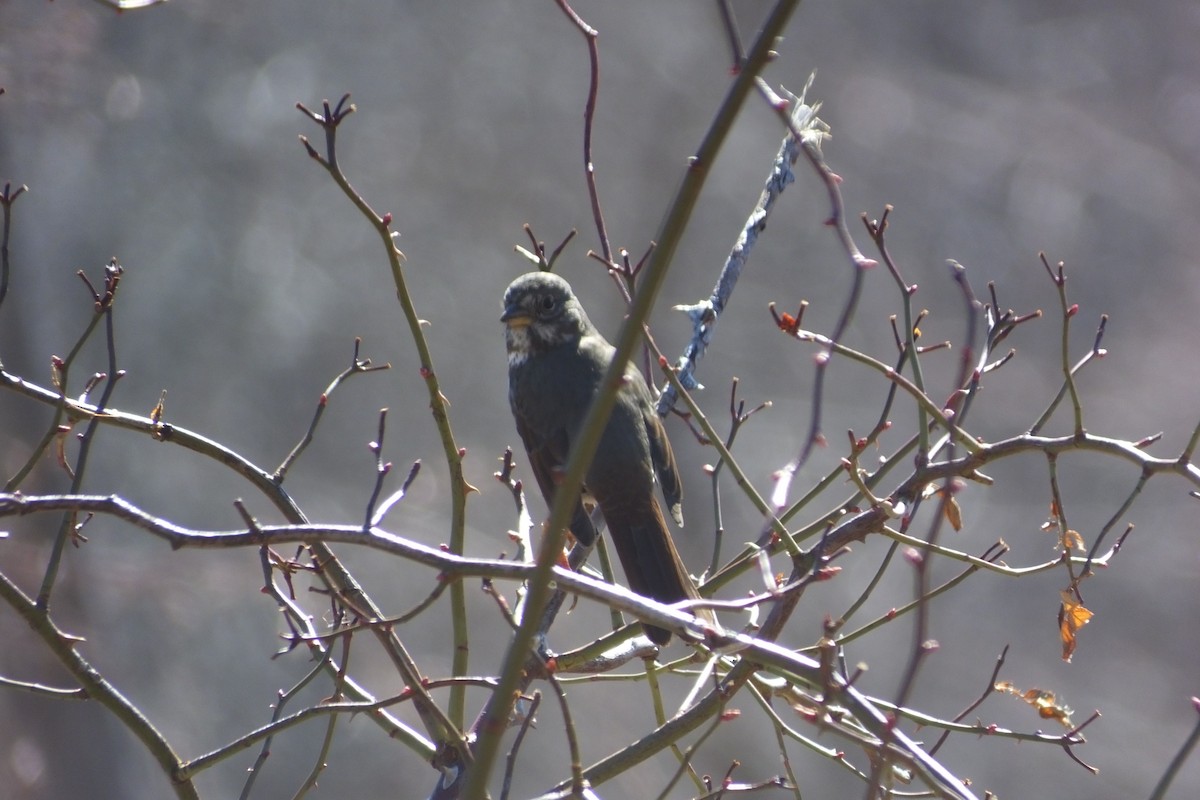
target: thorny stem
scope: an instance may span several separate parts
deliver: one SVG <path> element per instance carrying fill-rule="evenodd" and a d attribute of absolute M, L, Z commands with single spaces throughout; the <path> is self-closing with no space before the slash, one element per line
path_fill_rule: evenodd
<path fill-rule="evenodd" d="M 861 352 L 840 344 L 834 339 L 810 331 L 798 330 L 791 335 L 799 341 L 810 342 L 824 346 L 831 351 L 849 359 L 870 367 L 898 385 L 906 392 L 939 423 L 970 453 L 978 453 L 982 446 L 973 436 L 961 428 L 919 388 L 893 368 Z"/>
<path fill-rule="evenodd" d="M 930 555 L 935 547 L 946 518 L 945 513 L 947 504 L 953 502 L 954 478 L 947 476 L 939 496 L 939 503 L 928 534 L 919 550 L 915 550 L 911 561 L 914 571 L 915 618 L 909 660 L 897 690 L 895 704 L 898 709 L 904 707 L 915 686 L 917 675 L 928 654 L 939 646 L 929 635 L 929 603 L 932 597 L 929 585 Z M 952 262 L 955 280 L 963 295 L 966 306 L 964 344 L 958 377 L 954 384 L 956 388 L 966 386 L 973 365 L 976 324 L 979 306 L 967 281 L 964 267 Z M 876 760 L 872 765 L 872 788 L 868 793 L 868 798 L 874 797 L 874 788 L 880 785 L 877 779 L 888 769 L 888 751 L 884 749 L 885 757 Z M 906 513 L 900 530 L 905 529 L 915 514 L 919 495 L 913 508 Z M 887 744 L 896 731 L 894 724 L 887 727 L 882 741 Z M 948 434 L 949 457 L 953 458 L 956 439 Z M 926 463 L 930 453 L 919 453 L 919 467 Z"/>
<path fill-rule="evenodd" d="M 1069 364 L 1070 351 L 1069 342 L 1070 320 L 1078 311 L 1078 306 L 1068 306 L 1066 287 L 1065 264 L 1061 261 L 1057 263 L 1056 267 L 1052 267 L 1044 253 L 1039 253 L 1039 258 L 1056 289 L 1062 316 L 1060 332 L 1060 348 L 1061 366 L 1064 377 L 1065 389 L 1070 393 L 1074 418 L 1074 429 L 1076 433 L 1084 432 L 1082 406 L 1074 380 L 1074 372 L 1086 362 L 1087 358 L 1073 369 Z M 1062 395 L 1061 390 L 1059 396 L 1032 430 L 1036 432 L 1052 413 Z"/>
<path fill-rule="evenodd" d="M 528 708 L 524 715 L 512 746 L 506 759 L 506 767 L 500 796 L 501 800 L 508 800 L 511 789 L 511 783 L 515 768 L 517 757 L 526 735 L 534 720 L 537 709 L 540 705 L 542 695 L 539 691 L 535 691 L 530 699 Z"/>
<path fill-rule="evenodd" d="M 992 672 L 980 696 L 953 718 L 952 722 L 959 723 L 995 693 L 995 685 L 1005 661 L 1009 648 L 1007 643 L 997 658 Z M 950 735 L 951 731 L 946 728 L 930 750 L 930 755 L 935 755 Z"/>
<path fill-rule="evenodd" d="M 801 554 L 800 548 L 784 525 L 776 516 L 766 500 L 761 497 L 715 429 L 691 396 L 679 381 L 673 369 L 664 363 L 661 368 L 670 386 L 674 387 L 679 397 L 683 399 L 692 417 L 700 426 L 711 444 L 717 451 L 723 464 L 727 464 L 737 483 L 746 496 L 766 520 L 770 528 L 780 536 L 786 550 L 793 556 Z"/>
<path fill-rule="evenodd" d="M 102 409 L 85 401 L 69 398 L 60 391 L 51 391 L 0 370 L 0 386 L 55 407 L 59 418 L 98 420 L 104 424 L 141 433 L 158 441 L 165 441 L 208 457 L 234 471 L 268 499 L 290 523 L 299 524 L 307 522 L 303 513 L 272 475 L 229 448 L 185 428 L 143 416 L 112 409 Z M 373 617 L 382 618 L 382 614 L 324 542 L 316 540 L 309 543 L 321 567 L 319 574 L 337 593 L 354 598 L 355 607 L 372 610 Z M 415 707 L 423 715 L 428 730 L 437 730 L 445 716 L 423 689 L 420 674 L 411 663 L 405 660 L 399 670 L 409 686 L 416 686 Z M 398 720 L 381 711 L 367 715 L 416 752 L 430 757 L 434 746 Z M 383 631 L 376 629 L 375 634 L 384 640 L 385 649 L 390 649 Z M 101 319 L 102 314 L 93 315 L 89 330 Z M 72 351 L 72 358 L 82 345 L 85 335 Z"/>
<path fill-rule="evenodd" d="M 612 252 L 600 202 L 595 174 L 595 167 L 592 156 L 592 139 L 594 118 L 598 94 L 599 74 L 599 57 L 597 43 L 597 31 L 585 22 L 571 7 L 565 0 L 556 0 L 559 7 L 584 36 L 588 48 L 590 73 L 589 86 L 584 115 L 583 148 L 585 175 L 595 223 L 604 261 L 612 263 Z"/>
<path fill-rule="evenodd" d="M 301 104 L 296 106 L 321 127 L 325 136 L 325 154 L 318 153 L 303 135 L 301 140 L 311 158 L 325 168 L 337 185 L 373 226 L 383 242 L 398 299 L 409 327 L 409 333 L 418 354 L 419 371 L 428 392 L 431 412 L 440 437 L 450 479 L 451 501 L 450 550 L 456 553 L 464 552 L 466 503 L 467 495 L 475 490 L 465 479 L 463 472 L 464 450 L 457 446 L 450 424 L 447 401 L 441 391 L 423 328 L 423 322 L 417 314 L 403 269 L 404 256 L 395 243 L 395 234 L 390 228 L 392 220 L 391 214 L 379 215 L 352 186 L 338 164 L 336 146 L 337 126 L 356 109 L 349 102 L 349 95 L 344 95 L 334 108 L 326 101 L 321 113 L 314 113 Z M 450 588 L 453 639 L 452 675 L 465 675 L 468 667 L 468 648 L 465 589 L 459 583 Z M 465 687 L 457 685 L 451 689 L 447 713 L 448 727 L 440 731 L 440 735 L 464 763 L 471 758 L 461 734 L 465 713 Z M 391 648 L 395 657 L 401 649 L 398 639 L 393 636 Z M 441 712 L 432 712 L 429 722 Z"/>
<path fill-rule="evenodd" d="M 897 608 L 849 633 L 841 634 L 837 637 L 837 644 L 840 646 L 851 642 L 886 624 L 890 624 L 894 619 L 919 608 L 922 602 L 922 598 L 918 598 L 904 605 Z M 953 588 L 981 568 L 977 563 L 972 562 L 969 566 L 957 575 L 938 586 L 927 591 L 923 597 L 931 599 Z M 1007 552 L 1007 547 L 996 548 L 995 544 L 984 554 L 983 559 L 997 559 Z"/>
<path fill-rule="evenodd" d="M 830 360 L 852 319 L 858 303 L 866 271 L 877 263 L 863 256 L 848 228 L 840 189 L 841 179 L 828 165 L 821 150 L 821 137 L 804 137 L 786 111 L 788 104 L 776 95 L 759 79 L 756 86 L 802 146 L 803 153 L 824 184 L 831 211 L 826 224 L 832 228 L 853 270 L 851 285 L 846 302 L 830 337 L 826 338 L 826 351 L 817 360 L 812 389 L 811 421 L 808 433 L 798 455 L 778 472 L 772 503 L 777 508 L 783 508 L 792 480 L 798 471 L 807 461 L 815 447 L 824 441 L 821 426 L 825 376 Z"/>
<path fill-rule="evenodd" d="M 93 290 L 98 315 L 96 319 L 103 317 L 105 324 L 107 360 L 107 377 L 97 408 L 102 412 L 108 405 L 120 375 L 116 365 L 116 347 L 113 314 L 113 302 L 123 269 L 114 258 L 105 268 L 105 290 L 103 298 Z M 48 612 L 51 596 L 66 544 L 75 533 L 77 518 L 75 512 L 69 511 L 64 514 L 54 541 L 37 598 L 37 606 L 44 613 Z M 99 425 L 99 417 L 92 417 L 80 438 L 81 442 L 73 472 L 70 493 L 79 493 L 86 470 L 88 459 Z M 65 395 L 67 389 L 64 369 L 61 389 Z"/>
<path fill-rule="evenodd" d="M 889 216 L 893 209 L 892 205 L 886 205 L 879 220 L 868 220 L 864 213 L 861 217 L 884 263 L 897 285 L 901 297 L 904 316 L 904 337 L 902 355 L 909 357 L 912 365 L 914 385 L 923 393 L 926 389 L 916 343 L 918 334 L 916 321 L 914 320 L 912 299 L 917 290 L 916 285 L 910 285 L 903 278 L 898 267 L 887 246 L 886 239 Z M 918 407 L 918 434 L 920 438 L 918 453 L 925 457 L 929 454 L 928 428 L 925 409 Z"/>
<path fill-rule="evenodd" d="M 166 739 L 133 703 L 128 700 L 93 667 L 78 651 L 79 641 L 57 628 L 47 613 L 5 576 L 0 573 L 0 597 L 24 619 L 91 698 L 106 708 L 130 731 L 138 738 L 158 763 L 159 767 L 173 778 L 171 785 L 176 796 L 182 800 L 199 800 L 200 795 L 190 779 L 172 774 L 180 763 L 180 759 Z"/>
<path fill-rule="evenodd" d="M 320 748 L 314 759 L 313 765 L 299 790 L 293 795 L 298 800 L 307 795 L 309 791 L 317 785 L 318 778 L 327 765 L 328 755 L 333 743 L 334 735 L 339 721 L 343 716 L 339 714 L 331 714 L 326 722 L 325 731 Z M 336 690 L 334 696 L 340 698 L 341 692 Z M 344 674 L 339 673 L 339 678 L 344 679 Z M 343 660 L 343 666 L 347 663 Z"/>
<path fill-rule="evenodd" d="M 356 374 L 390 369 L 390 364 L 372 366 L 370 358 L 360 358 L 361 339 L 355 338 L 351 365 L 335 377 L 319 397 L 315 412 L 303 437 L 288 454 L 274 473 L 276 481 L 282 483 L 291 467 L 313 440 L 316 429 L 328 405 L 329 398 L 342 382 Z"/>
<path fill-rule="evenodd" d="M 713 549 L 709 567 L 705 574 L 712 576 L 720 568 L 724 530 L 724 525 L 720 484 L 720 473 L 728 462 L 722 455 L 712 467 L 710 475 L 714 522 L 714 536 Z M 735 376 L 731 382 L 730 401 L 730 429 L 723 443 L 725 451 L 730 452 L 737 435 L 741 428 L 754 414 L 771 406 L 771 401 L 765 401 L 749 411 L 745 411 L 745 402 L 737 399 L 738 380 Z"/>
<path fill-rule="evenodd" d="M 57 436 L 63 435 L 62 427 L 64 418 L 74 421 L 67 413 L 68 400 L 66 394 L 70 370 L 76 358 L 104 316 L 104 309 L 96 309 L 84 330 L 77 339 L 65 358 L 52 360 L 56 387 L 59 391 L 55 414 L 43 437 L 32 450 L 26 462 L 6 484 L 5 491 L 15 491 L 41 459 L 47 449 Z"/>
<path fill-rule="evenodd" d="M 288 690 L 279 692 L 277 700 L 273 703 L 272 724 L 276 723 L 282 718 L 286 705 L 305 687 L 320 675 L 324 673 L 333 654 L 331 649 L 327 648 L 323 650 L 317 649 L 318 663 L 299 681 Z M 247 800 L 269 756 L 274 738 L 273 733 L 264 738 L 256 760 L 248 770 L 246 779 L 238 800 Z M 272 579 L 273 568 L 268 555 L 268 549 L 264 547 L 260 549 L 260 560 L 262 567 L 264 583 L 264 592 L 270 593 L 283 608 L 288 605 Z M 304 614 L 296 614 L 297 619 L 304 619 Z M 285 619 L 289 619 L 291 625 L 290 617 L 285 610 Z"/>

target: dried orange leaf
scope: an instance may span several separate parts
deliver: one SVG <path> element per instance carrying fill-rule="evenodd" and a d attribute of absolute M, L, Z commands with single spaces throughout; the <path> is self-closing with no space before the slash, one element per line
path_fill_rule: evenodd
<path fill-rule="evenodd" d="M 1070 717 L 1072 710 L 1064 704 L 1059 703 L 1054 692 L 1034 688 L 1023 692 L 1008 681 L 999 681 L 994 686 L 995 690 L 1018 697 L 1035 709 L 1041 718 L 1058 720 L 1064 727 L 1071 728 L 1073 724 Z"/>
<path fill-rule="evenodd" d="M 1062 657 L 1064 661 L 1070 662 L 1076 646 L 1076 633 L 1092 618 L 1093 613 L 1075 600 L 1074 596 L 1065 591 L 1061 593 L 1062 603 L 1059 613 L 1060 636 L 1063 646 Z"/>

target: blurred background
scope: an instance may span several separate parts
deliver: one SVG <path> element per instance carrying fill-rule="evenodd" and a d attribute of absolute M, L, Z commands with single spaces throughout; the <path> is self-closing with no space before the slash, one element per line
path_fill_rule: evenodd
<path fill-rule="evenodd" d="M 65 355 L 87 322 L 92 303 L 74 271 L 98 277 L 112 255 L 126 267 L 115 318 L 123 378 L 113 405 L 147 415 L 166 388 L 166 421 L 206 434 L 272 470 L 305 432 L 321 390 L 350 362 L 354 341 L 391 371 L 353 378 L 335 394 L 315 440 L 285 486 L 313 521 L 358 521 L 371 490 L 378 409 L 391 407 L 385 453 L 401 477 L 417 458 L 425 465 L 389 529 L 429 545 L 447 541 L 448 483 L 422 383 L 377 237 L 296 140 L 321 133 L 294 108 L 351 92 L 359 110 L 341 127 L 339 156 L 352 182 L 379 211 L 392 213 L 459 443 L 468 449 L 470 555 L 511 553 L 512 499 L 491 476 L 505 447 L 519 444 L 508 413 L 499 294 L 529 264 L 513 253 L 525 223 L 552 245 L 579 229 L 559 268 L 610 337 L 621 322 L 620 297 L 587 249 L 598 249 L 580 156 L 588 64 L 584 41 L 552 3 L 463 0 L 454 3 L 185 0 L 122 16 L 82 0 L 0 4 L 0 180 L 31 187 L 13 209 L 9 298 L 0 309 L 0 356 L 7 371 L 47 384 L 51 354 Z M 994 280 L 1002 307 L 1048 312 L 1009 339 L 1018 357 L 984 382 L 971 429 L 992 441 L 1028 430 L 1062 382 L 1058 298 L 1036 255 L 1066 261 L 1073 303 L 1072 363 L 1089 349 L 1100 314 L 1108 313 L 1107 356 L 1079 374 L 1089 431 L 1132 440 L 1162 431 L 1155 455 L 1177 456 L 1200 415 L 1196 321 L 1200 235 L 1200 5 L 1175 2 L 869 3 L 804 3 L 765 77 L 795 91 L 817 70 L 813 93 L 834 133 L 825 148 L 852 217 L 893 204 L 889 246 L 929 316 L 923 341 L 963 340 L 964 314 L 945 259 L 962 262 L 978 294 Z M 978 574 L 932 605 L 931 634 L 941 644 L 921 673 L 911 705 L 948 718 L 984 691 L 997 654 L 1011 643 L 1002 679 L 1057 692 L 1080 720 L 1101 709 L 1078 756 L 1101 770 L 1093 777 L 1056 747 L 954 737 L 938 755 L 982 796 L 1080 798 L 1146 796 L 1196 721 L 1200 556 L 1196 506 L 1178 477 L 1156 478 L 1117 526 L 1138 525 L 1116 561 L 1082 588 L 1093 618 L 1071 664 L 1062 663 L 1055 616 L 1066 577 L 1060 570 L 1017 580 Z M 272 660 L 283 627 L 261 586 L 257 552 L 178 552 L 112 520 L 95 519 L 65 561 L 54 608 L 59 627 L 88 638 L 79 650 L 154 721 L 182 755 L 196 757 L 269 720 L 275 696 L 310 668 L 300 652 Z M 641 255 L 730 81 L 730 57 L 715 4 L 682 1 L 579 3 L 578 13 L 600 31 L 601 84 L 593 155 L 612 244 Z M 723 430 L 732 376 L 749 403 L 775 403 L 741 432 L 735 452 L 761 490 L 800 447 L 809 422 L 813 351 L 774 332 L 766 305 L 811 302 L 805 326 L 828 332 L 844 305 L 851 272 L 828 227 L 825 190 L 802 164 L 758 246 L 699 373 L 702 405 Z M 103 708 L 4 690 L 0 704 L 0 794 L 17 798 L 154 798 L 172 791 L 142 747 Z M 664 352 L 679 354 L 690 328 L 669 306 L 705 297 L 759 192 L 783 133 L 771 111 L 752 99 L 719 156 L 651 323 Z M 195 528 L 238 528 L 237 497 L 265 521 L 277 521 L 266 504 L 218 464 L 119 430 L 101 430 L 84 489 L 119 494 L 151 512 Z M 1018 567 L 1053 559 L 1046 460 L 1027 456 L 988 469 L 997 486 L 963 491 L 964 529 L 943 543 L 977 554 L 1002 537 Z M 343 723 L 317 797 L 423 797 L 434 779 L 429 767 L 358 718 Z M 1138 468 L 1095 456 L 1065 455 L 1058 465 L 1068 522 L 1090 544 L 1137 482 Z M 587 764 L 641 735 L 652 723 L 644 684 L 571 686 Z M 865 369 L 838 361 L 829 369 L 825 429 L 831 443 L 804 468 L 793 496 L 837 466 L 848 430 L 869 431 L 886 387 Z M 840 560 L 842 575 L 807 592 L 783 643 L 807 646 L 857 598 L 887 546 L 871 539 Z M 762 780 L 782 770 L 772 732 L 745 697 L 742 719 L 725 724 L 699 751 L 698 768 L 718 775 L 739 758 L 735 779 Z M 686 475 L 688 527 L 677 539 L 693 571 L 709 563 L 713 527 L 705 465 L 715 458 L 675 419 L 668 427 Z M 432 589 L 432 573 L 345 546 L 337 551 L 389 614 L 408 610 Z M 912 640 L 907 617 L 852 645 L 847 658 L 870 665 L 858 687 L 885 698 L 895 693 Z M 889 316 L 902 310 L 894 283 L 882 267 L 870 273 L 847 343 L 893 361 Z M 569 774 L 557 713 L 547 704 L 522 756 L 514 797 L 538 793 Z M 34 593 L 57 519 L 4 519 L 0 569 Z M 66 686 L 70 682 L 14 613 L 0 612 L 0 675 Z M 0 393 L 0 475 L 13 475 L 50 422 L 49 408 Z M 323 728 L 313 724 L 278 739 L 255 796 L 291 796 L 312 764 Z M 429 676 L 444 675 L 451 655 L 445 599 L 401 633 Z M 494 673 L 508 637 L 489 600 L 470 584 L 473 674 Z M 861 783 L 794 744 L 789 752 L 806 798 L 860 796 Z M 664 756 L 599 789 L 609 798 L 656 794 L 675 766 Z M 995 695 L 972 717 L 1021 730 L 1059 730 L 1013 698 Z M 912 599 L 909 568 L 894 565 L 850 628 Z M 759 518 L 729 484 L 725 488 L 726 553 L 758 534 Z M 606 614 L 582 604 L 554 630 L 559 651 L 603 631 Z M 401 690 L 393 670 L 362 640 L 354 673 L 381 697 Z M 252 752 L 200 777 L 206 797 L 237 796 Z M 924 359 L 934 400 L 948 396 L 958 349 Z M 65 490 L 69 479 L 47 459 L 21 488 L 28 493 Z M 879 454 L 889 453 L 912 433 L 912 405 L 899 402 Z M 768 3 L 734 2 L 744 39 L 750 40 Z M 91 344 L 73 373 L 73 384 L 105 365 L 103 349 Z M 1200 795 L 1200 767 L 1192 760 L 1169 796 Z M 781 712 L 806 734 L 831 747 L 840 742 Z M 802 523 L 850 493 L 840 484 Z M 957 565 L 936 561 L 935 583 L 958 573 Z M 1070 414 L 1060 414 L 1046 431 L 1070 432 Z M 857 220 L 851 227 L 866 255 L 875 255 Z M 676 703 L 688 682 L 668 682 Z M 298 699 L 316 703 L 327 684 Z"/>

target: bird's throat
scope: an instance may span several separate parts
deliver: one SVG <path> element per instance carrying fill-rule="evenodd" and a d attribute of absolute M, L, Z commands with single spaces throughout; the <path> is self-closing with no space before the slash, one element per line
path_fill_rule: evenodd
<path fill-rule="evenodd" d="M 530 357 L 532 344 L 530 338 L 528 325 L 515 325 L 509 324 L 506 330 L 506 346 L 510 368 L 522 365 Z"/>

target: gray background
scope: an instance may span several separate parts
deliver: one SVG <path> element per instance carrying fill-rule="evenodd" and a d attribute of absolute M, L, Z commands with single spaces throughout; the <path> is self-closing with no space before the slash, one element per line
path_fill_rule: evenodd
<path fill-rule="evenodd" d="M 391 407 L 387 457 L 426 464 L 392 530 L 428 544 L 445 541 L 447 484 L 423 389 L 376 237 L 295 140 L 319 132 L 292 107 L 351 92 L 360 109 L 343 128 L 340 154 L 353 182 L 401 231 L 412 293 L 427 330 L 471 482 L 469 553 L 486 557 L 510 549 L 511 501 L 491 476 L 498 453 L 517 442 L 507 410 L 498 295 L 527 266 L 511 252 L 526 221 L 549 242 L 580 229 L 562 267 L 604 332 L 615 333 L 621 314 L 616 294 L 585 250 L 597 247 L 579 157 L 587 62 L 583 41 L 550 2 L 179 2 L 122 16 L 77 0 L 0 5 L 0 178 L 32 186 L 15 208 L 12 291 L 0 314 L 0 355 L 7 370 L 45 382 L 50 354 L 65 354 L 91 311 L 75 269 L 95 275 L 114 253 L 127 268 L 116 318 L 124 378 L 114 404 L 146 414 L 166 387 L 168 420 L 219 440 L 273 468 L 305 430 L 320 390 L 348 363 L 354 336 L 391 372 L 356 378 L 336 394 L 313 447 L 288 479 L 289 490 L 314 521 L 357 521 L 371 488 L 376 411 Z M 1200 150 L 1200 6 L 1160 2 L 808 3 L 798 11 L 768 80 L 798 90 L 812 70 L 834 137 L 825 147 L 853 215 L 895 204 L 890 245 L 926 309 L 925 340 L 962 339 L 961 307 L 944 260 L 964 262 L 978 292 L 996 280 L 1004 306 L 1049 313 L 1011 338 L 1019 358 L 987 381 L 972 423 L 989 440 L 1025 430 L 1059 387 L 1057 300 L 1035 254 L 1066 260 L 1079 317 L 1072 334 L 1072 362 L 1088 348 L 1100 313 L 1111 313 L 1106 358 L 1080 375 L 1089 431 L 1134 439 L 1163 430 L 1156 455 L 1177 455 L 1200 412 L 1194 333 Z M 1102 709 L 1079 755 L 1102 770 L 1093 778 L 1056 748 L 958 737 L 939 753 L 953 770 L 1005 798 L 1145 797 L 1195 720 L 1198 598 L 1195 506 L 1178 478 L 1155 479 L 1126 519 L 1138 526 L 1113 568 L 1083 586 L 1094 612 L 1072 665 L 1060 662 L 1055 620 L 1061 571 L 1015 580 L 978 575 L 933 606 L 931 633 L 942 645 L 923 670 L 912 704 L 949 717 L 983 690 L 997 652 L 1013 644 L 1002 676 L 1023 688 L 1057 689 L 1081 719 Z M 81 651 L 151 717 L 184 755 L 196 756 L 267 720 L 274 695 L 308 669 L 300 654 L 271 660 L 281 625 L 260 587 L 256 553 L 179 553 L 102 518 L 89 525 L 90 544 L 68 553 L 55 609 L 61 627 L 89 638 Z M 730 79 L 725 44 L 711 3 L 580 3 L 578 11 L 601 31 L 602 79 L 594 158 L 613 244 L 641 253 Z M 827 227 L 823 189 L 804 169 L 778 209 L 702 367 L 704 408 L 721 421 L 733 374 L 747 399 L 776 404 L 743 432 L 737 451 L 759 487 L 795 453 L 808 422 L 812 351 L 773 333 L 765 304 L 811 300 L 808 327 L 827 331 L 843 304 L 850 272 Z M 140 746 L 99 707 L 0 691 L 0 785 L 17 797 L 167 797 L 170 790 Z M 688 328 L 668 306 L 704 297 L 758 192 L 782 132 L 768 110 L 752 101 L 721 154 L 660 301 L 653 331 L 667 353 L 679 352 Z M 270 520 L 267 506 L 218 465 L 126 433 L 103 430 L 86 484 L 192 527 L 237 528 L 236 497 Z M 1053 559 L 1053 538 L 1039 531 L 1050 501 L 1043 458 L 997 464 L 994 490 L 971 486 L 962 496 L 967 527 L 946 542 L 976 553 L 1003 536 L 1016 566 Z M 319 797 L 422 796 L 432 773 L 358 718 L 343 725 Z M 588 763 L 642 733 L 650 721 L 644 685 L 571 687 Z M 1059 463 L 1069 521 L 1090 543 L 1138 478 L 1133 466 L 1072 455 Z M 798 489 L 837 466 L 847 429 L 869 430 L 884 386 L 876 376 L 843 362 L 830 370 L 826 431 L 832 443 L 803 472 Z M 738 757 L 738 779 L 759 780 L 780 771 L 771 734 L 746 696 L 741 711 L 701 748 L 700 768 L 718 775 Z M 840 615 L 874 571 L 886 543 L 870 540 L 841 561 L 843 575 L 808 592 L 785 640 L 795 647 L 814 642 L 825 614 Z M 349 547 L 338 550 L 387 610 L 405 611 L 430 591 L 432 575 Z M 689 527 L 679 542 L 694 570 L 707 563 L 711 523 L 701 465 L 713 459 L 674 421 L 669 428 L 687 475 Z M 848 655 L 871 666 L 860 687 L 889 697 L 909 651 L 912 624 L 904 620 L 853 646 Z M 872 273 L 847 343 L 892 360 L 887 315 L 901 310 L 893 283 L 882 269 Z M 68 682 L 17 618 L 0 613 L 0 674 L 29 681 Z M 12 475 L 49 422 L 47 408 L 0 394 L 0 474 Z M 46 517 L 6 522 L 0 565 L 34 592 L 53 526 Z M 565 747 L 549 703 L 522 759 L 518 794 L 537 793 L 566 774 Z M 315 725 L 280 738 L 258 789 L 261 797 L 291 796 L 319 746 Z M 487 599 L 470 586 L 473 673 L 494 672 L 506 636 Z M 444 603 L 403 632 L 429 675 L 444 674 L 450 656 Z M 790 752 L 807 797 L 861 796 L 861 784 L 795 745 Z M 674 766 L 664 757 L 601 789 L 606 798 L 655 793 Z M 911 576 L 900 566 L 877 589 L 857 625 L 911 598 Z M 978 718 L 1029 731 L 1040 722 L 1016 699 L 994 697 Z M 361 642 L 355 671 L 381 695 L 400 690 L 393 671 Z M 556 632 L 562 649 L 601 631 L 605 615 L 582 605 Z M 236 796 L 249 755 L 199 779 L 209 797 Z M 729 546 L 753 537 L 759 520 L 727 486 Z M 934 399 L 946 396 L 957 350 L 925 359 Z M 47 460 L 24 490 L 63 490 L 67 479 Z M 886 453 L 913 429 L 911 404 L 898 404 Z M 1182 772 L 1172 798 L 1200 794 L 1196 764 Z M 747 39 L 766 4 L 736 3 Z M 103 368 L 103 351 L 92 347 L 74 376 Z M 791 723 L 828 746 L 841 744 L 781 710 Z M 958 571 L 939 561 L 936 581 Z"/>

